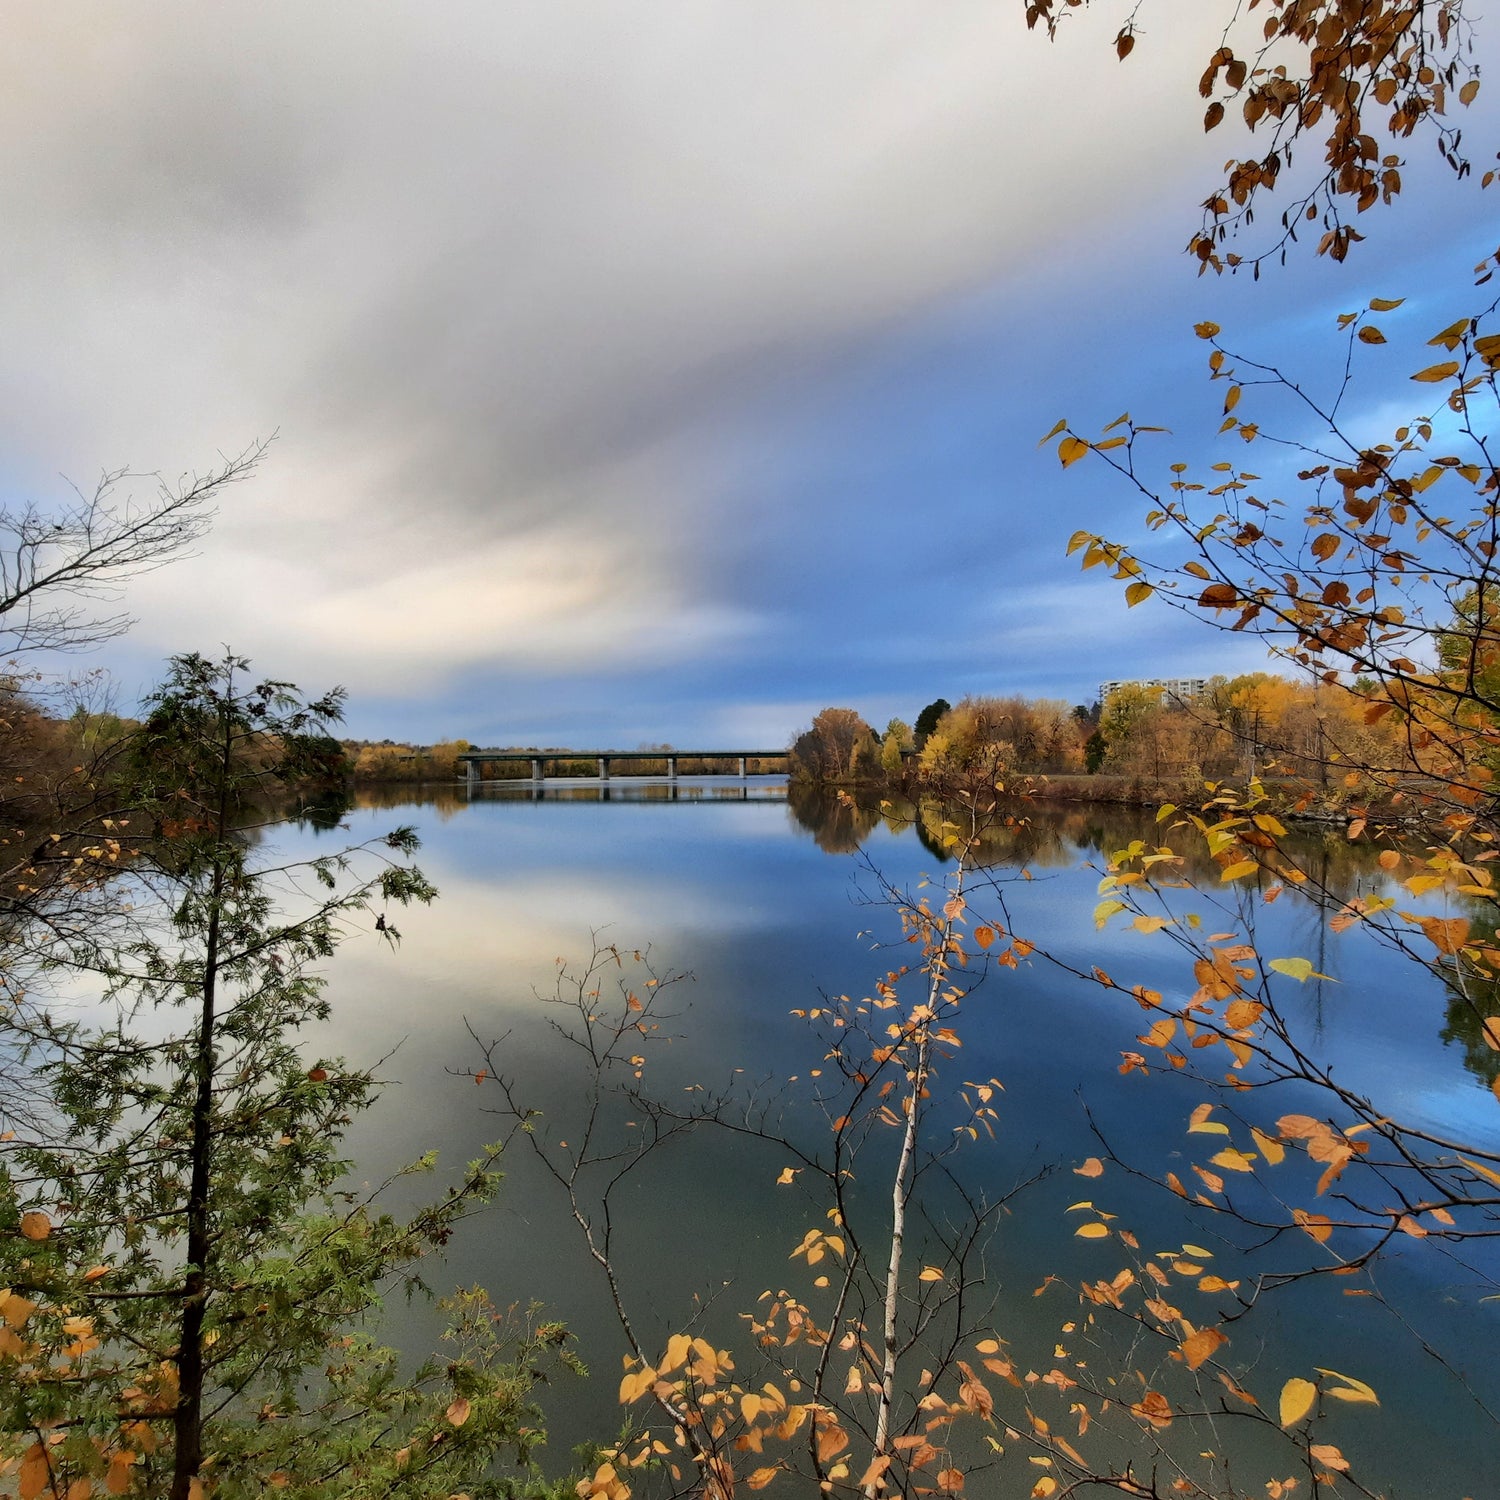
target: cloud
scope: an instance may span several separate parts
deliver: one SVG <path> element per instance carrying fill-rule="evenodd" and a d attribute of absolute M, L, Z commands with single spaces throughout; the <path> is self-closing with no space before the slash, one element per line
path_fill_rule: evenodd
<path fill-rule="evenodd" d="M 13 18 L 0 76 L 6 345 L 0 356 L 9 487 L 122 462 L 185 468 L 279 428 L 282 438 L 258 483 L 235 498 L 204 557 L 141 590 L 141 647 L 169 649 L 206 626 L 290 673 L 418 685 L 483 660 L 504 671 L 568 670 L 670 652 L 692 656 L 757 638 L 779 610 L 766 545 L 725 497 L 742 494 L 770 394 L 793 404 L 831 362 L 946 300 L 1107 234 L 1193 168 L 1181 128 L 1197 107 L 1182 87 L 1202 41 L 1178 26 L 1136 50 L 1125 108 L 1113 55 L 1097 27 L 1052 46 L 1024 32 L 1018 7 L 968 0 L 949 5 L 591 0 L 586 6 L 267 3 L 234 9 L 137 2 L 29 10 Z M 763 527 L 794 525 L 801 499 L 774 491 L 754 496 Z"/>

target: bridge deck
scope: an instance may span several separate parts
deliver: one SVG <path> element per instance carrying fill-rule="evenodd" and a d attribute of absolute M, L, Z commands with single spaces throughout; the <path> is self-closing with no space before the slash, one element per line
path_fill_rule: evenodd
<path fill-rule="evenodd" d="M 662 750 L 566 749 L 487 751 L 470 751 L 459 753 L 457 760 L 469 762 L 516 762 L 601 759 L 631 761 L 672 759 L 679 760 L 724 759 L 783 759 L 790 753 L 783 747 L 775 749 L 672 749 Z"/>
<path fill-rule="evenodd" d="M 737 777 L 743 783 L 748 781 L 750 762 L 786 761 L 788 750 L 781 749 L 646 750 L 627 751 L 586 749 L 582 750 L 466 751 L 456 757 L 463 766 L 467 786 L 472 789 L 484 783 L 483 765 L 530 764 L 529 784 L 540 786 L 546 782 L 548 764 L 558 762 L 595 762 L 599 784 L 608 785 L 612 764 L 622 762 L 636 764 L 659 762 L 664 763 L 666 780 L 676 783 L 680 762 L 737 761 Z M 661 773 L 645 772 L 624 778 L 628 780 L 647 780 Z M 523 777 L 497 778 L 515 786 L 529 780 Z M 583 780 L 575 777 L 555 777 L 554 780 Z"/>

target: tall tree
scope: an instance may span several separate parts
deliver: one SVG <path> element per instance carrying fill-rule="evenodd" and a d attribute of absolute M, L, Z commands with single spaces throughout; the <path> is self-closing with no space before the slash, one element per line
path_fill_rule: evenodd
<path fill-rule="evenodd" d="M 454 1305 L 451 1357 L 404 1377 L 362 1327 L 389 1285 L 416 1285 L 416 1264 L 493 1185 L 492 1160 L 474 1162 L 436 1206 L 403 1220 L 342 1190 L 344 1128 L 375 1094 L 367 1069 L 305 1055 L 298 1033 L 329 1014 L 314 967 L 353 925 L 372 926 L 394 942 L 390 909 L 434 895 L 409 858 L 416 844 L 409 830 L 312 860 L 278 860 L 265 795 L 315 781 L 339 756 L 328 731 L 339 715 L 339 694 L 306 703 L 282 682 L 252 682 L 241 659 L 177 658 L 134 743 L 120 833 L 150 836 L 115 852 L 129 862 L 103 929 L 69 931 L 48 955 L 55 974 L 94 976 L 103 996 L 81 1019 L 16 994 L 3 1024 L 22 1049 L 49 1119 L 0 1146 L 0 1263 L 6 1331 L 0 1338 L 0 1398 L 9 1414 L 3 1442 L 25 1497 L 115 1493 L 188 1500 L 285 1492 L 290 1496 L 514 1492 L 529 1481 L 528 1454 L 537 1437 L 530 1373 L 560 1330 L 530 1329 L 512 1349 L 480 1295 Z"/>
<path fill-rule="evenodd" d="M 938 698 L 923 708 L 917 717 L 914 726 L 915 747 L 920 750 L 925 745 L 927 738 L 931 735 L 951 706 L 945 698 Z"/>
<path fill-rule="evenodd" d="M 830 707 L 823 710 L 815 717 L 810 728 L 797 737 L 789 753 L 789 760 L 793 776 L 818 781 L 838 781 L 850 778 L 855 772 L 857 759 L 863 764 L 878 765 L 879 749 L 871 728 L 854 709 Z"/>

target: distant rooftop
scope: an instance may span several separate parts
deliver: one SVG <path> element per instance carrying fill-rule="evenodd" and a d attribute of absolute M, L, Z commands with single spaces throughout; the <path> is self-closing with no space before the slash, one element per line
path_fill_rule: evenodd
<path fill-rule="evenodd" d="M 1149 687 L 1160 688 L 1166 698 L 1181 701 L 1188 701 L 1202 696 L 1207 692 L 1210 679 L 1202 677 L 1181 677 L 1166 679 L 1159 678 L 1103 681 L 1099 687 L 1099 702 L 1104 704 L 1112 693 L 1126 687 Z"/>

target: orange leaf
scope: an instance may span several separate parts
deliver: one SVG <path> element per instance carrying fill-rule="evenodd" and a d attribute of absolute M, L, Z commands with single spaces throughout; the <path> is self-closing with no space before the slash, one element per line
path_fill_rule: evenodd
<path fill-rule="evenodd" d="M 1451 955 L 1457 953 L 1467 939 L 1470 929 L 1470 922 L 1464 918 L 1443 919 L 1434 917 L 1422 918 L 1419 924 L 1423 932 L 1440 954 Z"/>
<path fill-rule="evenodd" d="M 1318 1243 L 1324 1243 L 1332 1236 L 1332 1223 L 1326 1216 L 1299 1209 L 1293 1209 L 1293 1221 Z"/>
<path fill-rule="evenodd" d="M 27 1239 L 38 1242 L 47 1239 L 51 1231 L 52 1225 L 48 1214 L 34 1210 L 23 1214 L 19 1222 L 20 1233 Z"/>
<path fill-rule="evenodd" d="M 1189 1369 L 1195 1371 L 1227 1341 L 1226 1337 L 1215 1328 L 1198 1329 L 1181 1343 L 1180 1348 Z"/>

